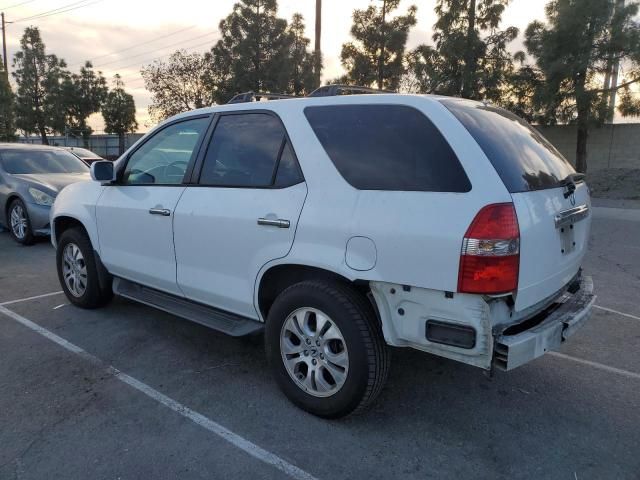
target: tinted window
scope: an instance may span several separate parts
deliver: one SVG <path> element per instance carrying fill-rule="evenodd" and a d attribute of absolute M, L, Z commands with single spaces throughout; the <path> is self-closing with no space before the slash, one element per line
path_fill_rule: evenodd
<path fill-rule="evenodd" d="M 88 171 L 87 165 L 74 155 L 68 152 L 60 150 L 3 150 L 0 153 L 4 170 L 8 173 L 13 174 L 36 174 L 59 173 L 84 173 Z"/>
<path fill-rule="evenodd" d="M 385 105 L 342 105 L 335 106 L 309 107 L 305 109 L 305 114 L 317 137 L 340 173 L 355 188 L 367 190 L 385 190 L 465 192 L 471 189 L 469 181 L 454 152 L 432 122 L 417 110 L 407 106 Z"/>
<path fill-rule="evenodd" d="M 84 159 L 85 158 L 89 159 L 100 158 L 98 155 L 86 149 L 74 147 L 70 151 L 79 157 Z"/>
<path fill-rule="evenodd" d="M 281 188 L 289 186 L 299 183 L 303 180 L 297 161 L 290 144 L 287 140 L 281 156 L 274 186 Z"/>
<path fill-rule="evenodd" d="M 558 187 L 562 180 L 575 171 L 568 161 L 536 130 L 520 118 L 505 110 L 472 102 L 457 100 L 446 100 L 442 102 L 466 128 L 480 146 L 491 162 L 507 188 L 511 193 Z"/>
<path fill-rule="evenodd" d="M 264 187 L 272 185 L 277 162 L 283 148 L 285 139 L 285 131 L 279 120 L 271 115 L 258 113 L 223 115 L 217 124 L 206 155 L 200 179 L 200 184 L 220 186 L 255 187 Z"/>
<path fill-rule="evenodd" d="M 178 184 L 182 183 L 186 169 L 193 155 L 198 154 L 195 150 L 201 137 L 208 126 L 209 118 L 198 118 L 170 125 L 156 133 L 131 155 L 127 163 L 123 177 L 124 184 Z"/>

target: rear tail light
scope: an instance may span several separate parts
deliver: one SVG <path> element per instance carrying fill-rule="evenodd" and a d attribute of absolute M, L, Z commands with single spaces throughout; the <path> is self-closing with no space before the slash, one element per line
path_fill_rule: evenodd
<path fill-rule="evenodd" d="M 520 237 L 516 212 L 512 203 L 488 205 L 481 209 L 469 227 L 463 240 L 460 261 L 458 285 L 458 291 L 462 293 L 487 294 L 502 294 L 517 291 L 519 268 L 519 255 Z"/>

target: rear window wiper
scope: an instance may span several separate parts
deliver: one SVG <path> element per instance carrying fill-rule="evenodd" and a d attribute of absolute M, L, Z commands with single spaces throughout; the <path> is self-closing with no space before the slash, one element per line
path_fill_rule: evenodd
<path fill-rule="evenodd" d="M 581 182 L 579 181 L 584 181 L 585 177 L 585 173 L 574 173 L 569 175 L 564 179 L 560 182 L 560 186 L 566 187 L 566 191 L 564 193 L 564 198 L 568 198 L 575 192 L 576 188 L 576 183 Z"/>

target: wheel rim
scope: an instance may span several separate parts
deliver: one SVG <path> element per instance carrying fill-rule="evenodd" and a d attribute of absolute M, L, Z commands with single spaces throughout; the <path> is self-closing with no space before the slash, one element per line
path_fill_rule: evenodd
<path fill-rule="evenodd" d="M 17 204 L 12 209 L 10 215 L 10 219 L 11 227 L 12 231 L 16 238 L 21 240 L 25 238 L 27 230 L 27 219 L 25 211 L 21 205 Z"/>
<path fill-rule="evenodd" d="M 87 270 L 85 260 L 79 247 L 73 243 L 69 243 L 64 248 L 62 258 L 62 268 L 64 281 L 70 293 L 75 297 L 80 297 L 85 293 L 87 285 Z"/>
<path fill-rule="evenodd" d="M 330 317 L 319 310 L 305 307 L 296 310 L 289 315 L 285 321 L 281 330 L 280 341 L 280 349 L 283 362 L 286 370 L 297 386 L 309 394 L 318 397 L 327 397 L 335 394 L 341 389 L 347 378 L 349 366 L 349 359 L 346 343 L 340 330 Z"/>

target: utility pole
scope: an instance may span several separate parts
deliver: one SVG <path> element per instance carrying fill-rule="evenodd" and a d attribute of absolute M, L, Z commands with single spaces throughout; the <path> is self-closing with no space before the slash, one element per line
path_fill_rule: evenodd
<path fill-rule="evenodd" d="M 384 65 L 385 45 L 386 41 L 385 34 L 386 18 L 386 14 L 387 0 L 382 0 L 383 4 L 382 9 L 382 20 L 380 32 L 381 37 L 380 52 L 378 59 L 377 79 L 378 89 L 382 90 L 384 81 Z"/>
<path fill-rule="evenodd" d="M 608 102 L 608 106 L 607 119 L 609 123 L 612 123 L 615 115 L 615 108 L 617 92 L 620 63 L 618 57 L 612 61 L 612 67 L 610 75 L 610 85 L 609 83 L 610 92 Z M 621 9 L 625 7 L 625 0 L 616 0 L 615 8 L 613 12 L 613 16 Z"/>
<path fill-rule="evenodd" d="M 315 72 L 316 82 L 317 86 L 320 86 L 321 78 L 322 61 L 321 44 L 322 16 L 322 0 L 316 0 L 315 25 L 315 48 L 314 52 L 315 56 Z"/>
<path fill-rule="evenodd" d="M 2 29 L 3 56 L 3 59 L 5 74 L 8 80 L 9 75 L 8 68 L 7 56 L 6 41 L 6 30 L 5 15 L 3 11 L 2 13 L 0 13 Z"/>

